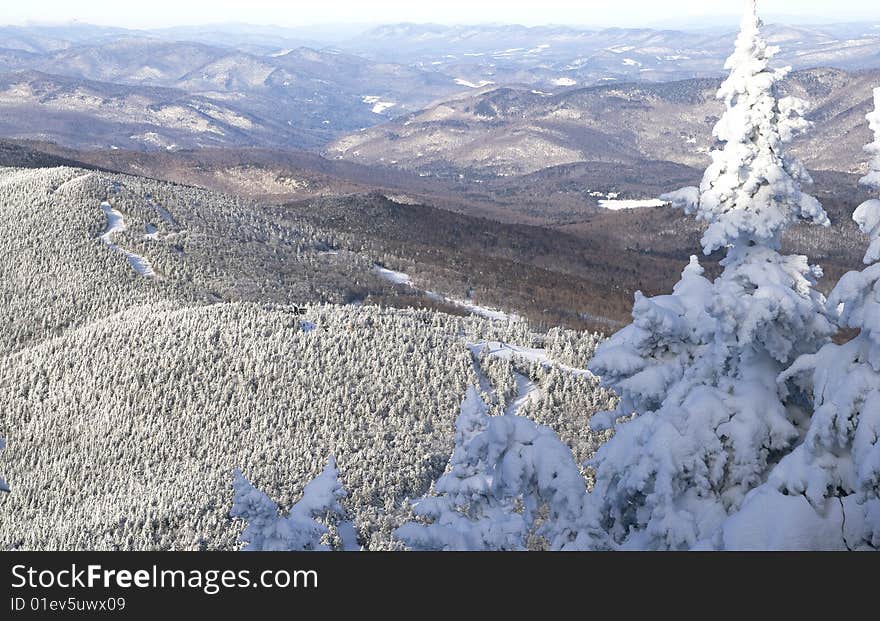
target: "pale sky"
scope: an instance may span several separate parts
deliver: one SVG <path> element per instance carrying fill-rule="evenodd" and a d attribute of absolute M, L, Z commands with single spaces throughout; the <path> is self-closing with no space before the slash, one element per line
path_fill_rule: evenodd
<path fill-rule="evenodd" d="M 743 0 L 583 0 L 579 1 L 541 0 L 522 2 L 499 0 L 278 0 L 2 0 L 4 5 L 0 15 L 0 23 L 11 24 L 78 21 L 96 24 L 129 27 L 153 27 L 233 22 L 294 27 L 333 23 L 370 24 L 403 22 L 465 24 L 494 22 L 530 25 L 553 24 L 596 26 L 638 26 L 683 24 L 741 13 Z M 759 0 L 760 11 L 765 16 L 801 22 L 838 22 L 860 20 L 880 21 L 880 9 L 877 0 Z"/>

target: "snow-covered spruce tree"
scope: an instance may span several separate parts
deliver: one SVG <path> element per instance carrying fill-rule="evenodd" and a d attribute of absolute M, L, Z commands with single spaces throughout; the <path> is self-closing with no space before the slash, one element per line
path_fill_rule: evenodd
<path fill-rule="evenodd" d="M 474 387 L 470 387 L 456 423 L 456 443 L 447 473 L 436 482 L 433 495 L 414 502 L 414 512 L 426 523 L 407 523 L 396 530 L 395 535 L 411 548 L 417 550 L 475 551 L 500 550 L 526 550 L 531 539 L 542 540 L 549 549 L 562 549 L 573 540 L 582 520 L 586 495 L 585 483 L 569 448 L 561 442 L 554 432 L 527 419 L 513 415 L 489 416 L 487 407 Z"/>
<path fill-rule="evenodd" d="M 829 222 L 819 202 L 801 191 L 800 184 L 810 180 L 802 165 L 785 154 L 784 145 L 804 126 L 802 102 L 778 99 L 775 86 L 785 73 L 768 66 L 775 51 L 763 41 L 754 1 L 749 2 L 735 50 L 726 65 L 731 74 L 718 91 L 727 108 L 714 131 L 725 147 L 715 152 L 699 189 L 686 189 L 668 197 L 709 224 L 702 243 L 706 255 L 724 247 L 723 273 L 713 284 L 705 280 L 696 261 L 692 261 L 672 295 L 649 299 L 637 296 L 633 324 L 601 346 L 590 368 L 621 396 L 619 409 L 599 419 L 599 424 L 634 415 L 631 421 L 618 425 L 614 438 L 601 448 L 593 462 L 597 480 L 589 502 L 607 538 L 591 544 L 626 549 L 684 549 L 715 542 L 724 519 L 741 505 L 747 493 L 763 482 L 768 472 L 802 437 L 807 399 L 803 392 L 778 388 L 776 377 L 801 355 L 815 352 L 827 342 L 833 330 L 824 310 L 824 298 L 812 288 L 821 271 L 799 256 L 782 256 L 779 252 L 782 231 L 801 218 L 826 226 Z"/>
<path fill-rule="evenodd" d="M 0 477 L 0 492 L 5 492 L 9 493 L 10 489 L 7 483 Z M 0 451 L 5 450 L 6 443 L 4 438 L 0 438 Z"/>
<path fill-rule="evenodd" d="M 734 549 L 880 549 L 880 262 L 880 200 L 870 200 L 860 206 L 852 216 L 859 227 L 871 240 L 864 262 L 870 267 L 861 272 L 851 272 L 843 276 L 829 297 L 828 307 L 839 310 L 840 326 L 861 331 L 858 336 L 844 345 L 828 344 L 815 354 L 803 356 L 779 378 L 783 384 L 793 379 L 813 393 L 814 411 L 805 440 L 773 469 L 766 483 L 749 494 L 741 510 L 727 520 L 723 528 L 722 545 Z M 876 109 L 868 118 L 877 140 L 866 149 L 874 155 L 870 173 L 861 180 L 864 185 L 880 190 L 880 88 L 875 93 Z"/>
<path fill-rule="evenodd" d="M 860 181 L 861 185 L 876 189 L 880 189 L 880 86 L 874 90 L 874 110 L 867 115 L 870 129 L 873 131 L 875 137 L 874 141 L 865 147 L 866 152 L 872 156 L 869 162 L 869 171 Z M 880 255 L 880 248 L 876 248 L 876 252 Z M 880 260 L 879 257 L 872 260 Z"/>
<path fill-rule="evenodd" d="M 338 530 L 342 549 L 348 550 L 357 549 L 355 532 L 350 523 L 341 520 L 345 513 L 339 501 L 346 497 L 347 493 L 339 481 L 335 461 L 331 457 L 323 472 L 305 486 L 302 497 L 291 509 L 287 516 L 280 516 L 277 504 L 247 481 L 240 471 L 235 470 L 233 483 L 234 495 L 230 517 L 247 520 L 247 525 L 240 537 L 246 551 L 326 551 L 334 549 L 321 541 L 329 534 L 329 529 L 317 520 L 335 518 L 340 520 Z"/>

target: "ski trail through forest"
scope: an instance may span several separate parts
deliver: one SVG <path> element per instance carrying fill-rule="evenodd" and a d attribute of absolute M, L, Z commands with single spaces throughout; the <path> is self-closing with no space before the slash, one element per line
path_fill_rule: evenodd
<path fill-rule="evenodd" d="M 484 341 L 470 344 L 469 348 L 478 356 L 486 347 L 488 355 L 492 357 L 511 359 L 515 357 L 539 364 L 545 367 L 552 368 L 578 376 L 595 377 L 593 373 L 588 370 L 571 367 L 552 360 L 545 349 L 528 348 L 495 341 Z"/>
<path fill-rule="evenodd" d="M 69 180 L 65 181 L 56 187 L 51 193 L 54 195 L 71 186 L 76 183 L 84 180 L 91 177 L 94 173 L 85 173 L 76 176 Z"/>
<path fill-rule="evenodd" d="M 377 264 L 373 266 L 377 274 L 382 278 L 394 284 L 408 287 L 421 292 L 431 299 L 455 305 L 475 315 L 494 321 L 519 321 L 520 317 L 503 311 L 474 304 L 470 301 L 447 297 L 439 293 L 418 288 L 408 274 L 388 269 Z"/>
<path fill-rule="evenodd" d="M 101 204 L 101 208 L 104 213 L 107 220 L 107 224 L 105 232 L 100 237 L 103 242 L 110 248 L 115 251 L 122 253 L 126 258 L 134 270 L 144 277 L 155 277 L 156 274 L 148 260 L 141 256 L 130 252 L 120 247 L 112 241 L 114 234 L 126 231 L 127 227 L 122 213 L 112 207 L 108 201 Z"/>
<path fill-rule="evenodd" d="M 472 354 L 475 369 L 482 391 L 497 398 L 500 397 L 491 380 L 483 371 L 479 361 L 484 352 L 490 357 L 508 359 L 518 358 L 530 362 L 536 363 L 548 368 L 554 368 L 576 376 L 595 377 L 589 370 L 579 369 L 558 363 L 551 359 L 545 350 L 511 345 L 501 342 L 486 341 L 467 344 Z M 505 408 L 505 415 L 519 415 L 520 411 L 530 402 L 538 401 L 545 393 L 534 381 L 517 371 L 513 371 L 516 389 L 516 395 Z"/>
<path fill-rule="evenodd" d="M 505 415 L 518 415 L 521 410 L 528 402 L 537 400 L 541 397 L 543 393 L 533 381 L 518 372 L 514 372 L 514 376 L 517 390 L 517 395 L 510 403 L 505 410 Z"/>

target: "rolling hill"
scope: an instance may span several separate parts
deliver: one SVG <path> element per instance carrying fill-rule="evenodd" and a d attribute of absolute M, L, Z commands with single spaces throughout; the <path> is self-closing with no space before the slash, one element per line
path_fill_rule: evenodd
<path fill-rule="evenodd" d="M 340 138 L 326 149 L 326 155 L 365 164 L 407 168 L 424 174 L 459 175 L 482 177 L 521 175 L 576 162 L 635 163 L 641 161 L 663 161 L 699 168 L 708 163 L 708 151 L 713 142 L 711 132 L 723 106 L 714 98 L 720 81 L 709 78 L 659 84 L 639 83 L 617 84 L 570 90 L 554 95 L 538 93 L 528 89 L 500 88 L 451 99 L 376 127 Z M 871 140 L 863 119 L 871 104 L 873 87 L 880 82 L 878 71 L 851 74 L 839 70 L 815 69 L 793 73 L 784 86 L 787 93 L 809 101 L 814 128 L 792 147 L 810 168 L 853 172 L 864 170 L 862 146 Z"/>
<path fill-rule="evenodd" d="M 370 293 L 394 296 L 400 287 L 380 276 L 370 255 L 343 250 L 357 242 L 342 230 L 321 229 L 289 210 L 283 218 L 266 206 L 184 186 L 63 166 L 43 169 L 0 168 L 0 223 L 9 239 L 0 249 L 0 434 L 6 444 L 0 467 L 11 491 L 0 496 L 0 550 L 236 549 L 242 524 L 229 519 L 232 470 L 237 467 L 287 505 L 330 454 L 337 456 L 350 496 L 345 504 L 366 549 L 398 548 L 390 533 L 410 515 L 406 499 L 426 493 L 449 459 L 458 407 L 468 385 L 483 384 L 496 414 L 515 404 L 564 436 L 580 459 L 588 459 L 604 436 L 581 432 L 591 413 L 614 403 L 592 376 L 570 370 L 591 356 L 597 337 L 561 330 L 536 335 L 520 320 L 493 321 L 465 312 L 381 308 L 366 297 Z M 523 360 L 481 356 L 480 342 L 507 342 L 532 356 Z M 519 385 L 527 385 L 534 397 L 522 402 Z"/>

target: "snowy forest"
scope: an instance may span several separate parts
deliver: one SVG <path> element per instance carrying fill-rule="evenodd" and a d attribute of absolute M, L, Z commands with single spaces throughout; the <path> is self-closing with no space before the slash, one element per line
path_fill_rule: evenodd
<path fill-rule="evenodd" d="M 266 550 L 405 551 L 880 550 L 880 84 L 867 123 L 877 139 L 865 148 L 868 172 L 859 183 L 878 194 L 851 214 L 865 241 L 864 269 L 845 274 L 827 296 L 818 289 L 822 267 L 781 250 L 784 231 L 802 222 L 827 228 L 830 219 L 810 189 L 812 178 L 786 145 L 811 128 L 805 117 L 809 102 L 779 95 L 777 86 L 787 73 L 764 38 L 755 0 L 749 1 L 718 98 L 724 109 L 702 183 L 660 197 L 706 227 L 701 243 L 670 294 L 652 297 L 636 293 L 630 325 L 609 336 L 563 329 L 538 332 L 524 319 L 470 303 L 460 317 L 429 308 L 394 309 L 367 303 L 370 293 L 414 286 L 405 275 L 383 267 L 395 259 L 348 251 L 359 242 L 264 209 L 256 202 L 150 179 L 71 168 L 0 169 L 0 452 L 0 550 Z M 700 264 L 703 256 L 723 254 L 717 276 Z"/>

